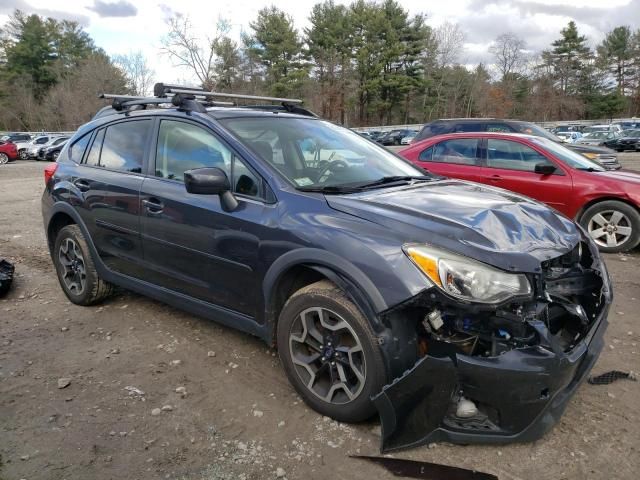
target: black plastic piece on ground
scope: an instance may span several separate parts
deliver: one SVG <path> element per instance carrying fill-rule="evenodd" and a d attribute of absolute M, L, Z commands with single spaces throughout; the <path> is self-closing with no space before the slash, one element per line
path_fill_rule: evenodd
<path fill-rule="evenodd" d="M 395 476 L 402 476 L 412 478 L 428 480 L 499 480 L 496 475 L 463 468 L 444 465 L 427 462 L 383 457 L 365 456 L 351 456 L 351 458 L 366 460 L 381 465 Z"/>
<path fill-rule="evenodd" d="M 588 379 L 588 383 L 594 385 L 607 385 L 621 379 L 626 379 L 636 381 L 636 379 L 631 372 L 625 372 L 613 370 L 597 376 L 593 376 Z"/>
<path fill-rule="evenodd" d="M 0 262 L 0 297 L 7 293 L 10 287 L 12 282 L 15 269 L 14 265 L 7 261 L 3 259 Z"/>

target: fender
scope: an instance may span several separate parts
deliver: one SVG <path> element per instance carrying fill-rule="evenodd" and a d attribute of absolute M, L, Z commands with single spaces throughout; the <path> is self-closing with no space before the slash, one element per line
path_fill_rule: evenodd
<path fill-rule="evenodd" d="M 306 265 L 327 277 L 330 280 L 340 286 L 359 307 L 371 323 L 376 331 L 384 328 L 379 322 L 377 314 L 388 309 L 386 302 L 375 285 L 363 272 L 350 262 L 334 254 L 324 250 L 309 248 L 301 248 L 286 253 L 277 259 L 270 267 L 265 275 L 263 282 L 263 298 L 268 329 L 272 330 L 275 323 L 274 289 L 282 275 L 293 266 Z"/>

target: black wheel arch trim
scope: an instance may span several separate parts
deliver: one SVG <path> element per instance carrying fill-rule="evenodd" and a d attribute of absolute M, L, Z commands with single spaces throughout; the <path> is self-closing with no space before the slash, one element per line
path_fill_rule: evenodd
<path fill-rule="evenodd" d="M 379 319 L 379 313 L 388 309 L 388 305 L 376 286 L 362 271 L 350 262 L 339 256 L 328 251 L 312 248 L 301 248 L 285 253 L 276 260 L 267 271 L 263 280 L 263 297 L 265 308 L 265 325 L 272 336 L 277 322 L 276 289 L 281 277 L 292 268 L 299 266 L 305 266 L 321 274 L 340 287 L 361 310 L 376 331 L 385 329 Z"/>

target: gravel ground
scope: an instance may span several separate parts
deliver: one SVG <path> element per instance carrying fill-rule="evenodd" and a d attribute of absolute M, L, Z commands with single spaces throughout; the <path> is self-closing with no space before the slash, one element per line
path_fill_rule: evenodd
<path fill-rule="evenodd" d="M 341 424 L 319 416 L 302 403 L 288 384 L 275 353 L 258 340 L 137 295 L 121 292 L 100 307 L 82 308 L 69 303 L 59 287 L 46 248 L 41 221 L 42 163 L 17 162 L 0 167 L 0 255 L 17 264 L 15 283 L 8 296 L 0 301 L 0 479 L 196 479 L 343 478 L 347 479 L 394 478 L 378 467 L 348 458 L 349 454 L 378 454 L 379 430 L 377 421 L 356 425 Z M 637 479 L 640 468 L 639 382 L 620 381 L 609 386 L 582 385 L 559 424 L 539 442 L 495 447 L 440 444 L 402 452 L 398 457 L 462 466 L 496 474 L 501 479 Z M 637 313 L 640 309 L 640 250 L 628 255 L 607 255 L 606 260 L 614 282 L 615 300 L 606 337 L 606 347 L 593 372 L 615 369 L 640 371 L 640 330 Z M 640 169 L 640 155 L 625 154 L 623 163 Z"/>

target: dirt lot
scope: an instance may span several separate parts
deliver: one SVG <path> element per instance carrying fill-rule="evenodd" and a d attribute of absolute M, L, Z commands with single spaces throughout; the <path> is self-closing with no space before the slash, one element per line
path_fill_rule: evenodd
<path fill-rule="evenodd" d="M 274 352 L 255 339 L 133 294 L 121 293 L 100 307 L 84 308 L 70 304 L 59 287 L 46 250 L 40 212 L 43 163 L 18 162 L 0 167 L 0 256 L 16 263 L 15 287 L 0 303 L 0 479 L 267 479 L 282 474 L 291 479 L 350 479 L 393 478 L 378 467 L 348 458 L 349 454 L 377 454 L 379 438 L 378 422 L 347 426 L 321 417 L 304 405 L 289 386 Z M 463 466 L 497 474 L 500 479 L 637 479 L 640 468 L 640 382 L 621 381 L 608 386 L 582 385 L 558 426 L 539 442 L 498 447 L 437 444 L 404 452 L 395 456 Z M 606 337 L 606 346 L 594 372 L 616 369 L 640 371 L 640 250 L 630 255 L 608 255 L 606 260 L 615 284 L 615 300 Z M 640 169 L 639 161 L 626 154 L 625 163 Z M 57 385 L 62 377 L 71 381 L 64 389 Z M 163 408 L 159 416 L 151 413 L 155 408 Z"/>

